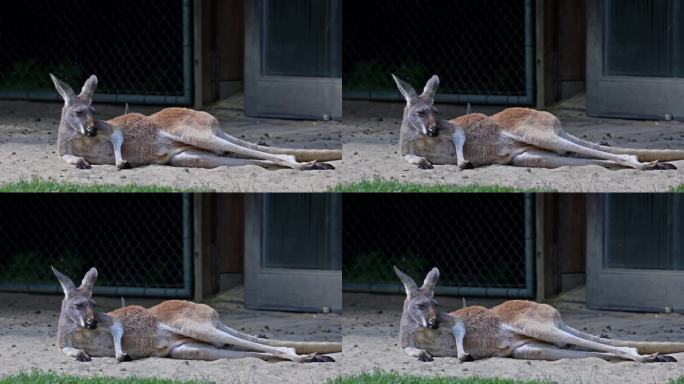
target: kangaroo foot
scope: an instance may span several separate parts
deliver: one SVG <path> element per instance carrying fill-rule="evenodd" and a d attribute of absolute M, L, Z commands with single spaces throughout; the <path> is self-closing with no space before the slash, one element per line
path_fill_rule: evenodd
<path fill-rule="evenodd" d="M 458 360 L 462 362 L 469 362 L 474 361 L 474 359 L 471 354 L 465 353 L 458 356 Z"/>
<path fill-rule="evenodd" d="M 123 353 L 121 354 L 116 356 L 117 361 L 122 362 L 127 362 L 132 361 L 132 358 L 127 353 Z"/>
<path fill-rule="evenodd" d="M 86 169 L 91 169 L 92 167 L 86 160 L 82 159 L 81 159 L 76 163 L 76 167 L 79 169 L 85 170 Z"/>
<path fill-rule="evenodd" d="M 677 168 L 676 166 L 670 163 L 657 161 L 655 161 L 647 164 L 643 169 L 646 170 L 676 170 Z"/>
<path fill-rule="evenodd" d="M 434 360 L 434 358 L 428 353 L 424 351 L 418 356 L 418 360 L 422 362 L 430 362 Z"/>
<path fill-rule="evenodd" d="M 657 353 L 648 356 L 645 362 L 649 363 L 654 362 L 664 363 L 667 362 L 677 362 L 677 359 L 671 356 L 667 355 L 661 355 Z"/>
<path fill-rule="evenodd" d="M 314 363 L 331 362 L 335 362 L 335 361 L 332 357 L 324 355 L 319 355 L 315 353 L 314 353 L 307 356 L 306 357 L 306 358 L 301 361 L 304 363 Z"/>
<path fill-rule="evenodd" d="M 336 168 L 332 165 L 327 163 L 315 161 L 311 161 L 311 162 L 305 164 L 302 168 L 302 170 L 333 170 Z"/>
<path fill-rule="evenodd" d="M 89 355 L 84 352 L 80 352 L 76 357 L 77 361 L 82 362 L 90 362 L 92 359 Z"/>
<path fill-rule="evenodd" d="M 119 169 L 128 169 L 132 168 L 129 162 L 127 161 L 122 161 L 118 163 L 117 162 L 116 167 Z"/>
<path fill-rule="evenodd" d="M 418 168 L 420 169 L 427 170 L 432 169 L 434 168 L 432 164 L 426 159 L 421 159 L 419 163 L 418 164 Z"/>

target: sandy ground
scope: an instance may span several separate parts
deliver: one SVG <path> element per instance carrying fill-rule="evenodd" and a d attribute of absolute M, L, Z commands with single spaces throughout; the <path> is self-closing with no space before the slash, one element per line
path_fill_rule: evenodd
<path fill-rule="evenodd" d="M 313 171 L 301 172 L 288 169 L 267 170 L 257 166 L 223 167 L 211 169 L 178 168 L 155 165 L 120 171 L 112 165 L 95 166 L 90 170 L 79 170 L 59 159 L 56 153 L 57 131 L 62 103 L 0 101 L 0 184 L 23 179 L 39 178 L 91 184 L 152 184 L 182 188 L 199 188 L 209 190 L 233 192 L 299 191 L 304 192 L 323 191 L 336 184 L 336 171 Z M 245 117 L 242 108 L 242 97 L 238 95 L 205 109 L 219 119 L 222 129 L 232 135 L 254 142 L 262 142 L 272 146 L 284 146 L 298 148 L 341 149 L 341 124 L 334 122 L 291 121 L 271 119 L 254 119 Z M 97 105 L 98 118 L 107 119 L 123 113 L 123 105 Z M 131 106 L 131 111 L 148 114 L 158 111 L 162 107 L 144 106 Z M 330 163 L 338 167 L 340 161 Z"/>
<path fill-rule="evenodd" d="M 204 380 L 216 382 L 245 383 L 320 383 L 336 376 L 341 364 L 341 354 L 331 354 L 337 363 L 299 364 L 287 361 L 267 362 L 254 358 L 231 360 L 220 360 L 212 362 L 175 360 L 163 358 L 151 358 L 119 363 L 113 358 L 94 358 L 91 362 L 81 363 L 61 353 L 55 345 L 57 324 L 62 297 L 54 295 L 9 294 L 3 292 L 0 296 L 0 376 L 35 369 L 73 375 L 126 377 L 130 376 Z M 241 289 L 235 289 L 205 302 L 219 311 L 222 321 L 228 325 L 248 333 L 274 338 L 307 341 L 341 341 L 341 316 L 333 314 L 329 315 L 254 311 L 243 309 Z M 115 309 L 120 303 L 119 299 L 96 297 L 100 310 Z M 156 304 L 159 300 L 141 299 L 128 299 L 126 304 L 138 304 L 148 307 Z"/>
<path fill-rule="evenodd" d="M 434 170 L 420 170 L 402 160 L 398 154 L 398 137 L 403 104 L 355 101 L 344 101 L 344 123 L 246 118 L 242 109 L 242 97 L 238 95 L 205 109 L 218 118 L 226 132 L 253 142 L 263 142 L 269 145 L 311 148 L 343 149 L 343 161 L 332 162 L 338 170 L 300 172 L 288 169 L 268 170 L 256 166 L 224 167 L 210 170 L 161 166 L 149 166 L 120 171 L 113 166 L 96 166 L 91 170 L 80 170 L 61 161 L 56 154 L 56 135 L 61 103 L 0 101 L 0 184 L 23 179 L 39 178 L 82 183 L 134 184 L 153 184 L 183 188 L 198 188 L 211 191 L 242 192 L 296 191 L 301 192 L 324 191 L 337 184 L 379 178 L 420 183 L 502 185 L 524 188 L 541 188 L 566 192 L 608 192 L 612 191 L 641 192 L 665 191 L 684 182 L 684 161 L 673 162 L 679 169 L 675 171 L 638 171 L 630 169 L 610 170 L 598 166 L 568 167 L 553 170 L 496 166 L 460 171 L 454 166 L 436 166 Z M 584 98 L 580 95 L 555 107 L 550 111 L 560 116 L 566 130 L 585 139 L 615 146 L 629 146 L 649 148 L 684 148 L 684 125 L 680 122 L 663 122 L 589 118 L 584 113 Z M 109 118 L 122 113 L 123 106 L 102 105 L 98 107 L 100 118 Z M 464 113 L 463 106 L 444 105 L 439 107 L 445 117 L 457 116 Z M 132 111 L 148 114 L 157 111 L 161 107 L 133 106 Z M 474 111 L 490 114 L 497 112 L 500 108 L 475 106 Z"/>
<path fill-rule="evenodd" d="M 404 354 L 399 347 L 399 324 L 404 296 L 394 295 L 346 294 L 344 298 L 344 373 L 370 372 L 378 367 L 403 374 L 412 374 L 436 376 L 456 376 L 503 377 L 521 380 L 540 380 L 562 383 L 662 383 L 684 374 L 684 353 L 673 354 L 680 361 L 676 363 L 663 363 L 641 364 L 629 361 L 609 362 L 597 358 L 577 359 L 565 359 L 553 362 L 516 360 L 507 358 L 491 358 L 473 362 L 461 363 L 455 358 L 436 358 L 433 362 L 423 363 Z M 565 321 L 576 328 L 595 334 L 606 334 L 613 338 L 659 341 L 684 341 L 684 316 L 677 314 L 647 314 L 588 310 L 584 305 L 584 289 L 578 289 L 551 303 L 560 310 Z M 444 310 L 461 308 L 461 299 L 442 297 L 438 299 Z M 468 305 L 483 305 L 489 307 L 496 305 L 500 301 L 468 299 Z"/>
<path fill-rule="evenodd" d="M 403 161 L 398 153 L 399 132 L 404 104 L 356 101 L 345 101 L 344 106 L 343 165 L 340 169 L 340 178 L 345 182 L 378 178 L 430 184 L 458 184 L 503 185 L 521 188 L 542 188 L 566 192 L 637 192 L 665 191 L 684 182 L 684 161 L 672 162 L 679 168 L 675 171 L 655 171 L 643 172 L 630 169 L 610 170 L 598 166 L 568 167 L 553 169 L 518 168 L 510 166 L 491 166 L 461 171 L 455 166 L 435 166 L 434 170 L 422 170 Z M 561 119 L 566 130 L 578 136 L 597 143 L 607 143 L 613 146 L 684 149 L 684 123 L 590 118 L 584 114 L 584 97 L 579 95 L 550 110 Z M 444 118 L 451 118 L 464 114 L 466 110 L 461 106 L 437 105 Z M 501 108 L 473 106 L 473 111 L 489 114 L 497 113 Z"/>

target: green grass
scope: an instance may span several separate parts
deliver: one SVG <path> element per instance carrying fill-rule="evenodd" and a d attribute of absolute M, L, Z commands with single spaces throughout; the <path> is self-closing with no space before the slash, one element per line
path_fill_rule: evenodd
<path fill-rule="evenodd" d="M 529 189 L 520 189 L 512 187 L 495 185 L 479 185 L 475 184 L 467 185 L 441 184 L 428 184 L 408 183 L 392 180 L 375 179 L 337 185 L 328 190 L 331 192 L 394 192 L 430 192 L 484 193 L 491 192 L 495 193 L 500 192 L 552 192 L 552 190 L 539 189 L 535 188 Z"/>
<path fill-rule="evenodd" d="M 684 184 L 682 184 L 678 186 L 671 189 L 671 192 L 684 192 Z"/>
<path fill-rule="evenodd" d="M 371 374 L 363 374 L 355 376 L 345 377 L 340 377 L 330 380 L 327 384 L 523 384 L 542 383 L 537 381 L 522 382 L 509 379 L 493 378 L 479 378 L 475 377 L 463 378 L 437 377 L 425 377 L 401 375 L 393 373 L 376 372 Z"/>
<path fill-rule="evenodd" d="M 0 185 L 0 193 L 31 192 L 35 193 L 52 192 L 109 192 L 128 193 L 151 192 L 199 192 L 198 190 L 192 189 L 180 189 L 156 185 L 139 185 L 135 184 L 121 185 L 99 184 L 84 184 L 65 182 L 59 182 L 51 180 L 35 179 L 29 180 L 23 180 L 2 185 Z"/>
<path fill-rule="evenodd" d="M 45 373 L 34 372 L 30 373 L 23 373 L 2 378 L 0 378 L 0 384 L 22 384 L 26 383 L 37 384 L 179 384 L 202 383 L 208 382 L 188 381 L 177 381 L 164 379 L 148 378 L 139 378 L 133 377 L 122 379 L 107 377 L 101 377 L 85 378 L 74 376 L 59 375 L 51 373 Z"/>
<path fill-rule="evenodd" d="M 673 379 L 668 382 L 670 384 L 684 384 L 684 376 L 682 376 L 676 379 Z"/>

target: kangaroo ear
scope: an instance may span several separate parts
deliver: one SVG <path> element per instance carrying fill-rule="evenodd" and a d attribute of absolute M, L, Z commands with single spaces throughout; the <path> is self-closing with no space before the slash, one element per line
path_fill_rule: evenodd
<path fill-rule="evenodd" d="M 415 90 L 408 84 L 397 77 L 393 73 L 392 76 L 400 92 L 404 97 L 408 104 L 412 104 L 413 102 L 418 96 Z"/>
<path fill-rule="evenodd" d="M 417 285 L 412 278 L 407 275 L 401 271 L 395 266 L 394 267 L 395 272 L 402 282 L 405 288 L 407 296 L 409 296 L 418 289 Z"/>
<path fill-rule="evenodd" d="M 467 104 L 466 115 L 468 115 L 472 113 L 471 110 L 471 105 L 469 101 Z"/>
<path fill-rule="evenodd" d="M 69 293 L 75 289 L 75 286 L 71 279 L 57 270 L 53 267 L 51 265 L 51 268 L 54 274 L 57 278 L 61 285 L 64 292 L 65 296 L 68 296 Z"/>
<path fill-rule="evenodd" d="M 437 75 L 433 75 L 428 81 L 425 86 L 423 92 L 420 97 L 427 100 L 432 104 L 434 103 L 434 97 L 438 89 L 439 85 L 439 78 Z"/>
<path fill-rule="evenodd" d="M 421 289 L 428 290 L 432 292 L 434 289 L 436 285 L 439 278 L 439 272 L 438 268 L 434 267 L 427 275 L 421 288 Z"/>
<path fill-rule="evenodd" d="M 91 75 L 86 81 L 83 86 L 80 94 L 79 97 L 84 98 L 91 100 L 96 88 L 98 83 L 98 79 L 95 75 Z"/>
<path fill-rule="evenodd" d="M 50 74 L 50 76 L 54 84 L 55 88 L 60 95 L 63 99 L 67 103 L 75 97 L 74 91 L 69 85 L 55 77 L 54 75 Z"/>
<path fill-rule="evenodd" d="M 98 274 L 97 269 L 93 267 L 87 272 L 82 281 L 81 285 L 78 289 L 86 290 L 89 292 L 91 292 L 94 285 L 96 281 Z"/>

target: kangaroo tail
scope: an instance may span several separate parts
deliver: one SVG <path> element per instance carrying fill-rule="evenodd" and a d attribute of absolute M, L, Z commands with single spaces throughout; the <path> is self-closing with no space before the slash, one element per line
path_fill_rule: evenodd
<path fill-rule="evenodd" d="M 299 149 L 274 147 L 260 145 L 245 141 L 229 135 L 222 131 L 218 133 L 223 138 L 234 143 L 250 149 L 272 154 L 282 154 L 295 156 L 296 161 L 300 162 L 315 161 L 329 161 L 342 160 L 342 151 L 340 150 Z"/>
<path fill-rule="evenodd" d="M 342 342 L 305 342 L 289 341 L 269 339 L 264 339 L 258 338 L 260 343 L 275 347 L 285 347 L 294 348 L 298 354 L 322 353 L 321 354 L 342 352 Z"/>
<path fill-rule="evenodd" d="M 577 337 L 588 340 L 616 347 L 629 347 L 636 348 L 639 354 L 666 353 L 684 352 L 684 342 L 651 342 L 633 341 L 613 339 L 603 338 L 586 333 L 573 328 L 565 324 L 561 324 L 560 328 L 565 331 L 572 334 Z"/>
<path fill-rule="evenodd" d="M 305 342 L 271 339 L 261 338 L 241 332 L 231 328 L 220 322 L 219 321 L 218 327 L 223 331 L 245 340 L 274 347 L 283 347 L 294 348 L 297 354 L 304 354 L 319 353 L 321 354 L 342 352 L 342 342 Z"/>
<path fill-rule="evenodd" d="M 304 149 L 298 149 L 274 147 L 269 147 L 257 145 L 255 149 L 261 151 L 273 154 L 286 154 L 295 156 L 296 162 L 319 161 L 333 161 L 342 159 L 342 150 L 326 150 Z"/>
<path fill-rule="evenodd" d="M 656 149 L 647 149 L 625 148 L 600 145 L 586 140 L 581 139 L 573 135 L 566 132 L 562 132 L 561 136 L 577 144 L 593 149 L 615 154 L 620 154 L 635 155 L 640 162 L 655 161 L 665 161 L 684 160 L 684 150 Z"/>

